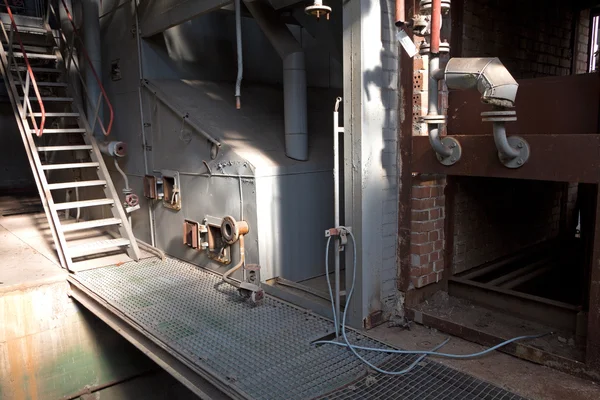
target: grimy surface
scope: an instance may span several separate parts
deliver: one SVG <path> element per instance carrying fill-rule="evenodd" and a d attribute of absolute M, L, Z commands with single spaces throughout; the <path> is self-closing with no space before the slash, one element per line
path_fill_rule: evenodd
<path fill-rule="evenodd" d="M 318 398 L 341 399 L 426 399 L 521 399 L 517 395 L 428 359 L 421 362 L 410 373 L 399 376 L 385 376 L 369 370 L 345 348 L 336 346 L 313 346 L 312 342 L 330 333 L 333 327 L 331 321 L 268 296 L 257 306 L 244 302 L 234 288 L 222 283 L 219 277 L 190 264 L 172 259 L 162 260 L 151 258 L 142 261 L 78 272 L 73 278 L 127 316 L 128 322 L 137 324 L 168 347 L 169 351 L 177 357 L 192 362 L 234 388 L 241 396 L 251 399 L 305 399 Z M 406 368 L 417 358 L 413 355 L 389 355 L 382 353 L 368 352 L 363 356 L 376 365 L 395 370 Z M 384 344 L 359 333 L 351 332 L 348 336 L 352 342 L 365 346 L 385 348 Z"/>

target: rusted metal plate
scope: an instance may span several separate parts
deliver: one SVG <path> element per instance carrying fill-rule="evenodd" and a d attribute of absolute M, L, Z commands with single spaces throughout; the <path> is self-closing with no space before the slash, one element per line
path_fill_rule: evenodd
<path fill-rule="evenodd" d="M 413 144 L 412 171 L 418 173 L 507 178 L 570 182 L 595 183 L 600 182 L 600 135 L 573 134 L 569 135 L 540 134 L 526 135 L 520 135 L 529 143 L 531 150 L 531 156 L 525 165 L 516 169 L 510 169 L 503 166 L 499 160 L 492 134 L 488 135 L 453 135 L 461 144 L 463 151 L 462 159 L 452 166 L 441 165 L 436 159 L 427 137 L 412 137 Z"/>
<path fill-rule="evenodd" d="M 582 74 L 578 75 L 519 80 L 519 88 L 516 101 L 517 122 L 507 124 L 508 134 L 536 134 L 542 132 L 549 134 L 577 134 L 596 133 L 598 125 L 600 100 L 598 94 L 600 90 L 600 74 Z M 491 123 L 481 122 L 481 111 L 491 111 L 492 107 L 481 103 L 479 91 L 453 91 L 449 93 L 448 126 L 448 131 L 451 135 L 456 133 L 472 135 L 477 135 L 492 129 Z"/>

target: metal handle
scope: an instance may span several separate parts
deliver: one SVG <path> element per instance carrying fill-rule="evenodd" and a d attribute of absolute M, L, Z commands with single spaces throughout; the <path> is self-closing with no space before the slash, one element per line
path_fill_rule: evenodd
<path fill-rule="evenodd" d="M 23 103 L 20 110 L 22 118 L 26 119 L 29 113 L 36 136 L 42 136 L 46 118 L 45 109 L 35 77 L 24 46 L 16 23 L 10 7 L 7 0 L 3 0 L 11 22 L 10 25 L 10 33 L 7 34 L 4 24 L 0 24 L 4 36 L 8 45 L 7 70 L 14 66 L 20 84 L 23 89 Z M 14 56 L 13 45 L 15 37 L 21 50 L 25 65 L 26 78 L 24 83 L 21 74 L 20 68 Z M 29 91 L 30 87 L 33 87 L 36 98 L 40 108 L 41 119 L 39 127 L 33 113 L 30 100 Z"/>

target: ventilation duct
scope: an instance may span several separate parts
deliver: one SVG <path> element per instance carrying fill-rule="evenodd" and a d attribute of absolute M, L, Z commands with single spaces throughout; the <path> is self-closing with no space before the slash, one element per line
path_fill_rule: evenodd
<path fill-rule="evenodd" d="M 243 0 L 246 6 L 260 27 L 283 61 L 284 79 L 283 77 L 284 91 L 285 148 L 287 156 L 293 159 L 304 161 L 308 160 L 307 95 L 305 62 L 303 49 L 284 23 L 280 20 L 272 7 L 264 2 L 256 0 Z"/>

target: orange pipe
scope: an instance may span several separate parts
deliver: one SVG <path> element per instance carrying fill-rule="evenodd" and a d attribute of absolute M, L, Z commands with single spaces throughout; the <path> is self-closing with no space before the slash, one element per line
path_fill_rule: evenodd
<path fill-rule="evenodd" d="M 398 27 L 402 27 L 405 23 L 405 0 L 396 0 L 395 3 L 395 25 Z"/>
<path fill-rule="evenodd" d="M 7 10 L 7 12 L 11 21 L 11 29 L 14 29 L 19 46 L 23 55 L 25 65 L 33 87 L 38 103 L 40 107 L 41 119 L 39 128 L 37 127 L 37 123 L 34 116 L 32 119 L 35 131 L 38 137 L 42 136 L 46 118 L 45 113 L 45 109 L 32 68 L 30 64 L 16 23 L 10 7 L 7 0 L 3 0 Z M 23 96 L 28 98 L 28 93 L 24 93 Z M 20 72 L 18 69 L 17 72 L 20 76 Z M 11 48 L 9 51 L 13 51 Z"/>
<path fill-rule="evenodd" d="M 432 54 L 438 54 L 439 52 L 440 39 L 441 25 L 441 0 L 433 0 L 432 4 L 431 19 L 431 41 L 430 48 Z"/>

